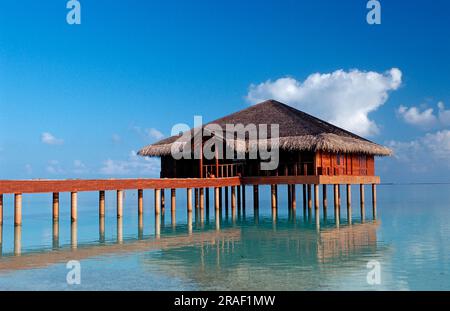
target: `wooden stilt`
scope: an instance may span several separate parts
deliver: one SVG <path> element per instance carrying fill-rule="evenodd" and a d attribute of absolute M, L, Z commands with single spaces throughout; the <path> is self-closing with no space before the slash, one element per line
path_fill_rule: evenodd
<path fill-rule="evenodd" d="M 376 184 L 372 184 L 372 205 L 373 219 L 376 220 L 377 218 L 377 206 L 376 189 Z"/>
<path fill-rule="evenodd" d="M 143 239 L 143 214 L 139 214 L 138 217 L 138 239 L 141 240 Z"/>
<path fill-rule="evenodd" d="M 336 216 L 339 212 L 338 213 L 339 207 L 339 200 L 338 195 L 339 197 L 338 191 L 339 193 L 338 189 L 338 185 L 336 184 L 332 185 L 334 186 L 334 208 L 335 214 Z"/>
<path fill-rule="evenodd" d="M 214 190 L 215 192 L 214 193 L 215 209 L 215 210 L 219 210 L 220 208 L 220 195 L 219 191 L 220 192 L 218 187 L 215 187 Z"/>
<path fill-rule="evenodd" d="M 203 215 L 204 205 L 204 188 L 200 188 L 199 191 L 199 198 L 200 196 L 199 201 L 200 209 Z"/>
<path fill-rule="evenodd" d="M 292 201 L 291 186 L 289 183 L 287 186 L 287 191 L 288 205 L 288 209 L 289 211 L 292 207 Z"/>
<path fill-rule="evenodd" d="M 117 219 L 117 241 L 119 244 L 123 242 L 123 221 L 122 217 L 121 217 Z"/>
<path fill-rule="evenodd" d="M 241 186 L 238 185 L 236 188 L 237 192 L 237 206 L 239 212 L 241 208 Z"/>
<path fill-rule="evenodd" d="M 271 185 L 271 203 L 272 209 L 276 209 L 277 205 L 277 197 L 275 185 Z"/>
<path fill-rule="evenodd" d="M 71 192 L 71 220 L 72 222 L 76 222 L 77 220 L 77 192 Z"/>
<path fill-rule="evenodd" d="M 360 206 L 361 220 L 364 221 L 365 219 L 365 205 L 364 188 L 364 184 L 360 184 Z"/>
<path fill-rule="evenodd" d="M 53 221 L 52 232 L 52 245 L 53 249 L 55 249 L 59 248 L 59 221 L 57 220 L 55 221 Z M 0 242 L 1 244 L 1 240 Z"/>
<path fill-rule="evenodd" d="M 325 184 L 323 184 L 322 194 L 323 196 L 323 212 L 325 219 L 326 217 L 328 204 L 327 195 L 327 185 Z"/>
<path fill-rule="evenodd" d="M 143 214 L 143 189 L 138 189 L 138 216 L 142 216 Z"/>
<path fill-rule="evenodd" d="M 231 208 L 234 209 L 236 208 L 236 186 L 231 186 Z"/>
<path fill-rule="evenodd" d="M 0 227 L 3 223 L 3 194 L 0 194 Z"/>
<path fill-rule="evenodd" d="M 21 229 L 22 229 L 20 225 L 16 225 L 14 228 L 14 255 L 16 256 L 20 256 L 21 254 L 21 233 L 22 233 Z"/>
<path fill-rule="evenodd" d="M 74 220 L 71 224 L 71 247 L 72 249 L 76 249 L 77 247 L 77 222 L 75 221 Z"/>
<path fill-rule="evenodd" d="M 117 218 L 122 218 L 123 214 L 123 191 L 121 190 L 117 190 Z"/>
<path fill-rule="evenodd" d="M 105 218 L 104 216 L 100 216 L 99 219 L 99 241 L 102 243 L 106 242 L 105 241 Z"/>
<path fill-rule="evenodd" d="M 163 189 L 165 188 L 161 189 L 161 213 L 164 214 L 165 212 L 165 189 Z"/>
<path fill-rule="evenodd" d="M 199 190 L 200 189 L 196 188 L 194 190 L 194 200 L 195 204 L 194 202 L 195 209 L 198 209 L 199 207 Z"/>
<path fill-rule="evenodd" d="M 105 191 L 101 190 L 100 192 L 99 190 L 99 217 L 104 217 L 105 215 Z"/>
<path fill-rule="evenodd" d="M 307 185 L 308 203 L 308 210 L 311 210 L 312 208 L 312 188 L 311 184 L 309 184 Z"/>
<path fill-rule="evenodd" d="M 351 201 L 352 197 L 351 192 L 351 185 L 349 184 L 346 185 L 347 189 L 347 218 L 350 225 L 352 221 L 352 212 Z"/>
<path fill-rule="evenodd" d="M 222 187 L 219 187 L 219 206 L 220 210 L 222 208 L 223 200 L 223 191 Z"/>
<path fill-rule="evenodd" d="M 246 202 L 246 193 L 245 189 L 246 191 L 245 185 L 242 185 L 242 207 L 245 212 Z"/>
<path fill-rule="evenodd" d="M 161 190 L 159 189 L 155 189 L 154 192 L 154 197 L 155 215 L 158 217 L 156 218 L 160 218 L 158 216 L 160 215 L 161 211 Z"/>
<path fill-rule="evenodd" d="M 209 188 L 205 188 L 205 193 L 206 207 L 209 211 L 210 201 L 210 193 Z"/>
<path fill-rule="evenodd" d="M 296 210 L 296 185 L 294 184 L 292 185 L 291 186 L 291 199 L 292 209 L 295 210 Z"/>
<path fill-rule="evenodd" d="M 319 193 L 319 186 L 320 185 L 316 184 L 314 186 L 314 202 L 315 210 L 318 210 L 319 208 L 319 200 L 320 202 Z"/>
<path fill-rule="evenodd" d="M 52 200 L 53 219 L 53 222 L 58 222 L 59 220 L 59 193 L 53 193 Z"/>
<path fill-rule="evenodd" d="M 188 212 L 192 212 L 192 188 L 187 188 L 187 210 Z"/>
<path fill-rule="evenodd" d="M 306 187 L 306 186 L 304 183 L 302 188 L 303 202 L 303 209 L 306 210 L 307 202 Z"/>
<path fill-rule="evenodd" d="M 259 209 L 259 192 L 258 185 L 253 185 L 254 202 L 254 208 L 255 210 Z"/>
<path fill-rule="evenodd" d="M 226 210 L 228 210 L 229 204 L 229 187 L 224 187 L 225 189 L 225 206 Z"/>
<path fill-rule="evenodd" d="M 22 194 L 17 193 L 17 194 L 14 195 L 15 200 L 13 201 L 15 202 L 14 204 L 15 208 L 14 221 L 15 226 L 20 226 L 22 223 Z"/>

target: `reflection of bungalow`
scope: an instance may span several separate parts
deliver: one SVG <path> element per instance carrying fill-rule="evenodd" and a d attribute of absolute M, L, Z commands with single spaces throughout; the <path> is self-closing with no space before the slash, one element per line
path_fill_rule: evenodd
<path fill-rule="evenodd" d="M 138 153 L 143 156 L 161 157 L 161 177 L 167 178 L 196 177 L 262 176 L 271 175 L 283 176 L 310 175 L 328 175 L 371 176 L 375 175 L 374 156 L 384 156 L 392 154 L 390 150 L 363 138 L 310 115 L 274 100 L 269 100 L 211 122 L 201 127 L 204 132 L 193 129 L 187 139 L 185 135 L 169 137 L 144 148 Z M 260 169 L 264 159 L 258 151 L 255 158 L 250 155 L 260 144 L 265 142 L 273 148 L 279 148 L 279 164 L 277 169 L 269 171 Z M 217 157 L 206 159 L 202 150 L 212 135 L 221 142 L 222 146 L 210 148 L 216 152 Z M 227 125 L 244 125 L 246 130 L 243 135 L 226 132 Z M 190 158 L 175 160 L 170 150 L 189 150 Z M 222 135 L 212 132 L 207 133 L 209 137 L 204 137 L 211 124 L 218 125 L 225 130 Z M 232 159 L 219 156 L 218 150 L 225 150 L 232 147 L 235 155 Z M 275 135 L 269 125 L 279 124 L 279 135 Z M 264 135 L 259 128 L 261 124 L 268 125 L 268 135 Z M 256 139 L 251 129 L 254 124 L 257 128 Z M 201 156 L 194 157 L 195 150 L 200 150 Z M 243 155 L 244 159 L 238 159 L 237 153 Z M 196 135 L 200 135 L 201 139 L 196 139 Z"/>
<path fill-rule="evenodd" d="M 348 263 L 357 262 L 368 252 L 381 251 L 377 246 L 377 230 L 379 226 L 378 222 L 357 223 L 350 226 L 332 227 L 322 227 L 319 231 L 310 225 L 302 223 L 293 224 L 279 219 L 276 224 L 266 220 L 260 221 L 257 227 L 241 227 L 241 234 L 238 240 L 233 237 L 228 238 L 225 234 L 221 239 L 174 250 L 167 249 L 162 251 L 156 259 L 148 258 L 148 264 L 154 264 L 159 266 L 161 270 L 170 275 L 197 282 L 201 287 L 216 286 L 211 289 L 231 287 L 236 290 L 245 289 L 261 289 L 258 284 L 271 284 L 274 278 L 282 276 L 286 278 L 283 282 L 285 289 L 292 289 L 313 288 L 331 276 L 325 263 L 337 260 L 344 260 Z"/>

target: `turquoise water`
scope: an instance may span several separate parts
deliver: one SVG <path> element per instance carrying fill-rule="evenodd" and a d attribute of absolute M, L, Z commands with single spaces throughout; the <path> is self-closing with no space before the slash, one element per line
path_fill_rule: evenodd
<path fill-rule="evenodd" d="M 279 186 L 279 208 L 276 216 L 271 213 L 269 188 L 261 187 L 259 213 L 254 215 L 251 188 L 247 187 L 246 208 L 232 217 L 232 213 L 223 208 L 221 216 L 217 220 L 211 203 L 209 211 L 202 216 L 194 212 L 190 217 L 186 214 L 185 191 L 178 190 L 176 220 L 173 224 L 169 205 L 159 223 L 155 222 L 152 191 L 145 191 L 143 226 L 139 230 L 136 192 L 126 192 L 123 221 L 118 222 L 115 216 L 115 193 L 107 193 L 105 228 L 104 237 L 100 235 L 97 211 L 97 193 L 79 193 L 79 220 L 75 227 L 70 225 L 69 194 L 62 194 L 58 240 L 53 240 L 53 226 L 51 216 L 51 195 L 23 195 L 23 224 L 21 230 L 13 229 L 12 196 L 5 196 L 5 216 L 2 231 L 2 255 L 0 259 L 0 290 L 450 290 L 450 185 L 379 185 L 378 190 L 378 217 L 373 221 L 369 187 L 366 188 L 366 217 L 363 223 L 360 216 L 358 188 L 353 186 L 352 216 L 350 225 L 347 215 L 345 194 L 342 188 L 342 207 L 338 225 L 334 214 L 331 189 L 328 194 L 329 202 L 328 212 L 325 219 L 321 207 L 319 217 L 303 212 L 301 187 L 297 187 L 297 209 L 295 215 L 287 210 L 286 187 Z M 68 285 L 66 262 L 77 259 L 81 266 L 81 285 Z M 366 266 L 369 261 L 379 262 L 380 284 L 367 284 L 367 274 L 372 270 Z M 170 194 L 167 190 L 166 203 Z"/>

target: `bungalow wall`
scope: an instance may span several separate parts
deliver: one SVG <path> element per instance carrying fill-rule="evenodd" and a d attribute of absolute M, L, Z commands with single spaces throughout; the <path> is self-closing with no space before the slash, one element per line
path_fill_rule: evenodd
<path fill-rule="evenodd" d="M 317 152 L 315 159 L 315 167 L 318 175 L 350 175 L 375 176 L 374 160 L 374 155 L 356 154 L 337 153 L 321 152 Z"/>

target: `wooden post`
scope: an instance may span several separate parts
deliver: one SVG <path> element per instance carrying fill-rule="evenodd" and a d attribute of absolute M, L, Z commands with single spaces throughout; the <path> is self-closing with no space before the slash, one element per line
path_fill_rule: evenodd
<path fill-rule="evenodd" d="M 100 192 L 99 190 L 99 216 L 100 218 L 105 216 L 105 191 L 101 190 Z"/>
<path fill-rule="evenodd" d="M 376 220 L 377 218 L 377 202 L 376 195 L 376 184 L 372 184 L 372 205 L 373 219 Z"/>
<path fill-rule="evenodd" d="M 192 212 L 192 188 L 187 188 L 187 210 L 188 212 Z"/>
<path fill-rule="evenodd" d="M 154 200 L 155 210 L 155 214 L 159 219 L 158 215 L 159 216 L 161 212 L 161 190 L 159 189 L 155 189 L 154 192 Z"/>
<path fill-rule="evenodd" d="M 215 209 L 216 211 L 220 209 L 219 199 L 220 201 L 219 194 L 219 189 L 220 188 L 216 187 L 214 189 L 215 192 L 214 193 Z"/>
<path fill-rule="evenodd" d="M 236 208 L 236 186 L 231 186 L 231 208 L 234 209 Z"/>
<path fill-rule="evenodd" d="M 309 184 L 307 185 L 308 203 L 308 210 L 311 210 L 312 208 L 312 188 L 311 184 Z"/>
<path fill-rule="evenodd" d="M 241 186 L 238 185 L 236 188 L 237 188 L 237 207 L 239 211 L 241 208 Z"/>
<path fill-rule="evenodd" d="M 324 217 L 326 217 L 328 204 L 327 197 L 327 185 L 325 184 L 323 184 L 322 194 L 323 196 L 323 209 Z"/>
<path fill-rule="evenodd" d="M 294 184 L 292 185 L 291 186 L 291 202 L 292 206 L 291 206 L 293 210 L 296 210 L 296 185 Z"/>
<path fill-rule="evenodd" d="M 319 186 L 320 185 L 316 184 L 314 186 L 314 197 L 315 209 L 316 211 L 319 210 L 319 200 L 320 202 L 319 193 Z"/>
<path fill-rule="evenodd" d="M 142 217 L 143 213 L 143 189 L 138 189 L 138 216 L 141 215 Z"/>
<path fill-rule="evenodd" d="M 200 188 L 199 190 L 199 194 L 200 198 L 199 197 L 200 210 L 203 216 L 204 204 L 204 188 Z"/>
<path fill-rule="evenodd" d="M 71 192 L 71 220 L 72 222 L 76 222 L 77 220 L 77 192 Z"/>
<path fill-rule="evenodd" d="M 361 216 L 361 220 L 364 221 L 365 219 L 365 208 L 364 203 L 365 205 L 364 190 L 364 184 L 360 184 L 360 204 Z"/>
<path fill-rule="evenodd" d="M 76 249 L 78 244 L 77 241 L 78 241 L 77 236 L 77 222 L 75 221 L 74 220 L 71 224 L 71 247 L 72 249 Z"/>
<path fill-rule="evenodd" d="M 223 199 L 222 192 L 223 194 L 223 190 L 222 187 L 219 187 L 219 207 L 222 208 Z"/>
<path fill-rule="evenodd" d="M 117 190 L 117 218 L 122 218 L 123 214 L 123 191 L 121 190 Z"/>
<path fill-rule="evenodd" d="M 165 212 L 165 189 L 161 189 L 161 213 L 164 214 Z"/>
<path fill-rule="evenodd" d="M 253 185 L 253 191 L 254 201 L 253 199 L 254 203 L 254 208 L 255 210 L 259 209 L 259 192 L 258 185 Z"/>
<path fill-rule="evenodd" d="M 171 189 L 171 211 L 173 214 L 176 210 L 176 189 Z"/>
<path fill-rule="evenodd" d="M 53 221 L 52 232 L 52 246 L 54 249 L 59 248 L 59 221 L 57 220 L 55 221 Z"/>
<path fill-rule="evenodd" d="M 350 225 L 352 220 L 352 215 L 351 198 L 351 185 L 349 184 L 346 185 L 347 189 L 347 218 Z"/>
<path fill-rule="evenodd" d="M 334 186 L 334 206 L 335 214 L 337 214 L 339 209 L 339 204 L 338 199 L 339 201 L 338 194 L 338 185 L 336 184 L 332 185 Z"/>
<path fill-rule="evenodd" d="M 288 205 L 288 209 L 289 211 L 292 207 L 292 201 L 291 186 L 290 184 L 287 185 L 287 189 Z"/>
<path fill-rule="evenodd" d="M 306 190 L 306 186 L 307 185 L 303 184 L 302 194 L 303 198 L 303 209 L 306 210 L 307 202 Z"/>
<path fill-rule="evenodd" d="M 53 193 L 52 200 L 53 220 L 53 222 L 55 222 L 59 221 L 59 193 L 55 192 L 57 193 Z"/>
<path fill-rule="evenodd" d="M 16 194 L 15 195 L 15 205 L 14 203 L 15 209 L 15 215 L 14 220 L 15 226 L 20 226 L 22 223 L 22 194 L 18 193 Z"/>
<path fill-rule="evenodd" d="M 123 220 L 122 218 L 118 218 L 117 221 L 117 241 L 120 245 L 123 241 Z"/>
<path fill-rule="evenodd" d="M 3 194 L 0 194 L 0 227 L 3 223 Z"/>
<path fill-rule="evenodd" d="M 228 210 L 229 204 L 229 187 L 225 187 L 225 206 L 226 210 Z"/>
<path fill-rule="evenodd" d="M 194 190 L 194 203 L 195 209 L 198 209 L 199 207 L 199 190 L 200 189 L 196 188 Z"/>
<path fill-rule="evenodd" d="M 105 218 L 104 216 L 100 216 L 99 221 L 99 239 L 101 243 L 104 243 L 105 241 Z"/>
<path fill-rule="evenodd" d="M 16 256 L 20 256 L 21 254 L 21 232 L 22 234 L 21 228 L 22 230 L 21 226 L 15 226 L 14 229 L 14 255 Z"/>
<path fill-rule="evenodd" d="M 205 188 L 205 199 L 206 207 L 209 211 L 210 199 L 210 192 L 209 188 Z"/>
<path fill-rule="evenodd" d="M 276 209 L 277 207 L 277 197 L 275 185 L 271 185 L 271 203 L 272 209 Z"/>
<path fill-rule="evenodd" d="M 245 185 L 242 185 L 242 206 L 243 210 L 245 210 L 246 204 L 246 192 Z"/>

